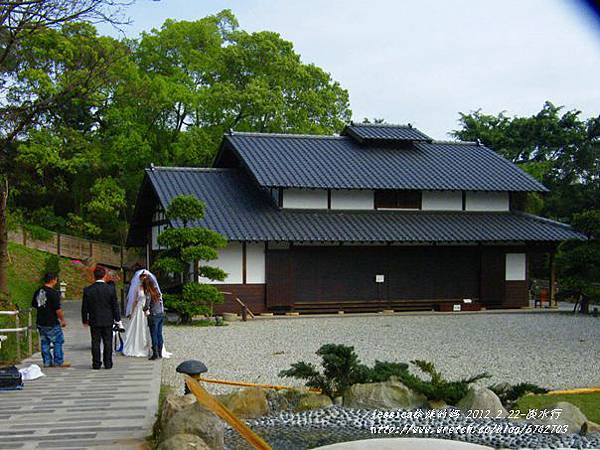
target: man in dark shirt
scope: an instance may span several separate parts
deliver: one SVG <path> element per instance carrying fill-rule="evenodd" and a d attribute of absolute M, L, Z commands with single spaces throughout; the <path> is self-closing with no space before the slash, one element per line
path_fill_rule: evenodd
<path fill-rule="evenodd" d="M 102 266 L 97 266 L 94 270 L 94 274 L 95 282 L 83 290 L 82 312 L 82 321 L 85 326 L 90 326 L 91 336 L 92 358 L 92 368 L 96 370 L 100 369 L 103 362 L 105 369 L 111 369 L 113 365 L 112 356 L 113 323 L 121 320 L 115 289 L 106 283 L 106 271 Z"/>
<path fill-rule="evenodd" d="M 67 325 L 60 302 L 60 293 L 54 289 L 58 281 L 56 275 L 52 273 L 48 273 L 44 275 L 44 285 L 34 293 L 32 301 L 32 307 L 37 309 L 37 327 L 39 332 L 41 344 L 41 350 L 44 367 L 70 367 L 70 363 L 64 361 L 63 347 L 64 337 L 62 328 Z"/>

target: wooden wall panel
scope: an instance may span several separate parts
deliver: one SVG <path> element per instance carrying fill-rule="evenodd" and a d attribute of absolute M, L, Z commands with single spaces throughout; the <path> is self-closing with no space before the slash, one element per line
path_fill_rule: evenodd
<path fill-rule="evenodd" d="M 481 270 L 480 293 L 480 301 L 485 308 L 498 308 L 503 306 L 505 295 L 505 259 L 504 252 L 501 248 L 495 247 L 491 247 L 481 246 Z"/>
<path fill-rule="evenodd" d="M 477 298 L 479 294 L 479 256 L 477 247 L 374 246 L 376 247 L 342 246 L 340 247 L 296 247 L 291 250 L 291 265 L 294 278 L 291 289 L 294 302 L 354 301 L 414 299 Z M 375 283 L 376 274 L 384 274 L 385 283 Z"/>
<path fill-rule="evenodd" d="M 505 298 L 502 306 L 508 308 L 516 308 L 525 307 L 529 306 L 528 287 L 528 281 L 505 281 Z"/>
<path fill-rule="evenodd" d="M 230 292 L 234 295 L 225 295 L 225 303 L 215 307 L 215 311 L 218 315 L 224 312 L 241 313 L 241 305 L 234 300 L 237 295 L 250 309 L 253 313 L 257 314 L 262 312 L 266 312 L 265 291 L 265 284 L 221 284 L 219 285 L 214 285 L 221 291 Z"/>
<path fill-rule="evenodd" d="M 291 294 L 290 287 L 293 281 L 293 274 L 290 269 L 290 254 L 289 250 L 275 250 L 271 249 L 266 251 L 265 258 L 266 303 L 267 307 L 271 308 L 276 307 L 280 307 L 289 308 L 292 303 L 290 295 Z"/>

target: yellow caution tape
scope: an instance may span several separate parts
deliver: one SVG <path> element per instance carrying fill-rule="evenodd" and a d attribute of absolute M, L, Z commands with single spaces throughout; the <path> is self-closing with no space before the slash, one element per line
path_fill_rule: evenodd
<path fill-rule="evenodd" d="M 557 390 L 548 392 L 547 395 L 567 395 L 574 394 L 595 393 L 600 393 L 600 387 L 595 387 L 597 388 L 579 388 L 567 390 Z"/>
<path fill-rule="evenodd" d="M 261 450 L 272 450 L 271 446 L 259 436 L 255 433 L 242 421 L 216 399 L 209 394 L 194 378 L 187 376 L 185 378 L 186 385 L 196 398 L 198 402 L 213 412 L 228 423 L 251 445 L 256 449 Z"/>
<path fill-rule="evenodd" d="M 195 379 L 208 383 L 228 385 L 234 386 L 249 387 L 258 387 L 267 389 L 278 390 L 291 390 L 306 391 L 316 393 L 321 393 L 321 389 L 311 388 L 306 389 L 302 388 L 277 385 L 261 384 L 246 382 L 235 381 L 225 380 L 206 378 L 200 376 L 196 376 Z"/>

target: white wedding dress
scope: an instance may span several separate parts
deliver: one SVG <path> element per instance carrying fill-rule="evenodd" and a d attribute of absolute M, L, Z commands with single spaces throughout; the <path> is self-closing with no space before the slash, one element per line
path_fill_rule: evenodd
<path fill-rule="evenodd" d="M 143 309 L 146 298 L 144 291 L 140 289 L 137 294 L 137 302 L 134 307 L 129 322 L 126 327 L 125 337 L 122 354 L 126 356 L 135 357 L 148 357 L 151 353 L 152 346 L 150 332 L 147 317 Z M 168 358 L 172 355 L 167 351 L 163 343 L 162 358 Z"/>

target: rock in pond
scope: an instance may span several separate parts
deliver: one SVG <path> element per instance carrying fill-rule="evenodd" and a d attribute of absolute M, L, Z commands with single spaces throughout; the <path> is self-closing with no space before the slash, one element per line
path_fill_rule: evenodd
<path fill-rule="evenodd" d="M 224 426 L 220 419 L 212 412 L 204 408 L 199 403 L 195 403 L 178 411 L 167 423 L 163 430 L 162 437 L 165 441 L 179 434 L 192 434 L 198 436 L 212 449 L 222 449 L 224 446 Z"/>
<path fill-rule="evenodd" d="M 269 405 L 267 396 L 264 390 L 258 387 L 251 387 L 236 391 L 230 394 L 222 395 L 217 397 L 219 401 L 236 415 L 241 418 L 256 418 L 269 414 Z"/>
<path fill-rule="evenodd" d="M 465 396 L 460 400 L 456 406 L 462 411 L 465 412 L 469 410 L 474 411 L 474 410 L 481 411 L 484 415 L 489 413 L 489 417 L 506 417 L 508 414 L 497 395 L 490 389 L 483 387 L 471 387 Z"/>
<path fill-rule="evenodd" d="M 157 450 L 211 450 L 209 446 L 205 443 L 203 439 L 196 435 L 190 434 L 177 434 L 162 442 L 157 448 Z"/>
<path fill-rule="evenodd" d="M 321 394 L 311 393 L 307 393 L 300 398 L 297 406 L 295 409 L 296 412 L 306 411 L 307 410 L 320 409 L 329 407 L 333 405 L 333 401 L 327 395 Z"/>
<path fill-rule="evenodd" d="M 547 407 L 543 408 L 549 411 L 556 410 L 561 410 L 556 418 L 549 417 L 546 419 L 539 419 L 534 422 L 545 425 L 566 425 L 568 428 L 568 433 L 579 433 L 585 423 L 588 428 L 589 426 L 588 420 L 587 418 L 578 407 L 568 402 L 558 402 Z"/>
<path fill-rule="evenodd" d="M 422 407 L 427 405 L 427 399 L 421 394 L 415 393 L 399 381 L 392 379 L 385 382 L 362 384 L 356 384 L 352 386 L 344 396 L 343 405 L 348 408 L 365 409 L 412 409 Z"/>

